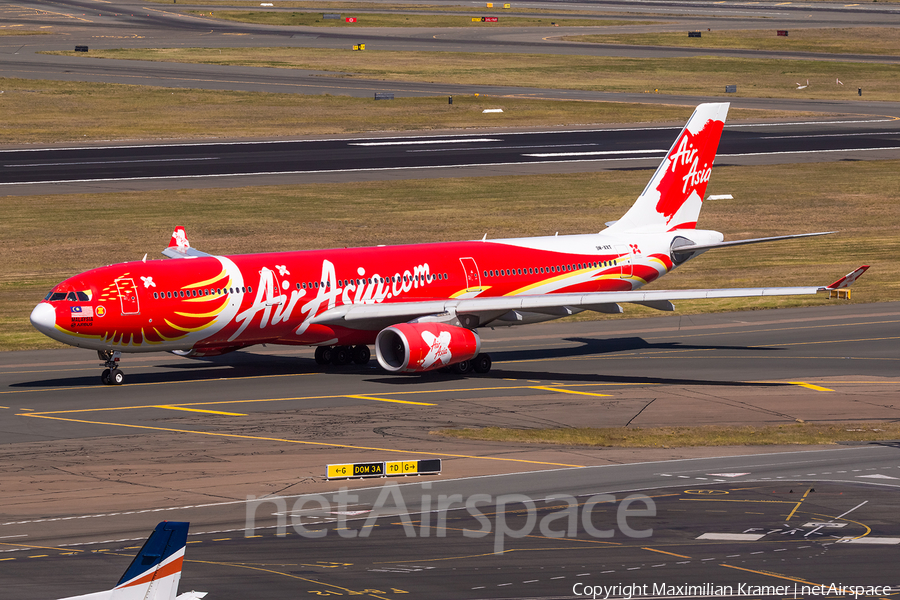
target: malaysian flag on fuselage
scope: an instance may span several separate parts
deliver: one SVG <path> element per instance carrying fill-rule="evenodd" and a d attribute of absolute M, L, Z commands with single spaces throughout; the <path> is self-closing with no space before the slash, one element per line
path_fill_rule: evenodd
<path fill-rule="evenodd" d="M 71 306 L 71 312 L 72 316 L 81 317 L 93 317 L 93 308 L 90 306 Z"/>

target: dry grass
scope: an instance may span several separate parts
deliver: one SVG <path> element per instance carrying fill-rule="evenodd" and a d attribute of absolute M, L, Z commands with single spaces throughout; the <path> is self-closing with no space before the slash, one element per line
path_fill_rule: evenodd
<path fill-rule="evenodd" d="M 570 41 L 610 44 L 621 44 L 647 46 L 671 46 L 675 47 L 744 49 L 792 52 L 808 52 L 828 54 L 859 54 L 892 55 L 900 54 L 900 30 L 892 27 L 865 27 L 789 29 L 789 36 L 776 36 L 777 28 L 763 30 L 727 30 L 701 31 L 702 38 L 688 38 L 686 32 L 663 32 L 640 34 L 626 34 L 567 36 L 562 39 Z"/>
<path fill-rule="evenodd" d="M 643 428 L 581 428 L 559 429 L 508 429 L 493 427 L 474 429 L 442 429 L 430 433 L 456 438 L 521 443 L 530 443 L 572 446 L 645 448 L 663 448 L 709 446 L 809 445 L 832 444 L 843 441 L 900 440 L 900 423 L 883 423 L 846 423 L 824 424 L 797 423 L 769 426 L 711 426 Z"/>
<path fill-rule="evenodd" d="M 451 106 L 445 98 L 398 98 L 390 102 L 344 96 L 282 94 L 175 89 L 108 84 L 11 79 L 0 79 L 3 92 L 4 126 L 0 131 L 0 143 L 46 143 L 79 141 L 268 137 L 281 137 L 377 131 L 398 131 L 487 127 L 541 127 L 569 125 L 652 122 L 684 122 L 692 112 L 690 107 L 612 103 L 568 102 L 534 99 L 455 95 Z M 798 114 L 778 111 L 732 111 L 730 118 L 774 118 Z M 485 108 L 503 108 L 503 114 L 482 114 Z"/>
<path fill-rule="evenodd" d="M 215 48 L 118 49 L 93 51 L 89 53 L 62 52 L 58 53 L 85 58 L 109 58 L 319 70 L 340 73 L 344 76 L 393 81 L 420 81 L 472 86 L 473 93 L 486 81 L 493 85 L 635 93 L 655 91 L 670 94 L 702 95 L 723 94 L 726 85 L 737 85 L 737 96 L 851 100 L 857 98 L 857 87 L 864 90 L 866 100 L 894 101 L 900 94 L 900 70 L 893 65 L 828 61 L 766 60 L 721 57 L 627 58 L 566 55 L 547 55 L 380 51 L 374 48 L 355 53 L 348 44 L 347 50 L 300 48 Z M 812 85 L 798 91 L 796 83 L 808 80 Z M 845 85 L 836 85 L 837 78 Z"/>
<path fill-rule="evenodd" d="M 194 246 L 209 252 L 227 254 L 264 251 L 402 243 L 502 237 L 580 233 L 602 230 L 602 223 L 620 216 L 639 194 L 652 170 L 559 175 L 467 178 L 246 188 L 227 190 L 185 190 L 4 198 L 0 210 L 0 254 L 5 258 L 0 283 L 0 348 L 7 350 L 55 346 L 31 328 L 27 318 L 32 307 L 60 280 L 98 265 L 159 255 L 175 225 L 186 225 Z M 708 192 L 735 194 L 735 201 L 708 201 L 699 226 L 725 232 L 727 239 L 838 229 L 839 235 L 710 252 L 663 278 L 656 289 L 826 284 L 865 262 L 873 267 L 855 286 L 853 302 L 891 301 L 900 296 L 900 241 L 894 227 L 900 220 L 900 170 L 896 161 L 715 168 Z M 677 303 L 678 314 L 737 309 L 822 304 L 821 298 L 800 299 L 745 299 Z M 627 305 L 625 317 L 660 313 Z M 593 318 L 611 318 L 590 313 Z"/>
<path fill-rule="evenodd" d="M 45 31 L 22 29 L 18 27 L 22 26 L 0 26 L 0 36 L 24 36 L 45 35 L 49 35 L 51 31 Z"/>

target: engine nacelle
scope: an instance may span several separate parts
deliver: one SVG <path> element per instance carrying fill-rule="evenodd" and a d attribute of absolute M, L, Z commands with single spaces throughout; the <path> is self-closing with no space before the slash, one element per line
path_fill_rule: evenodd
<path fill-rule="evenodd" d="M 480 338 L 472 331 L 465 328 L 437 323 L 400 323 L 386 328 L 378 333 L 375 344 L 376 356 L 379 363 L 384 369 L 393 372 L 424 372 L 448 366 L 472 359 L 480 352 Z"/>

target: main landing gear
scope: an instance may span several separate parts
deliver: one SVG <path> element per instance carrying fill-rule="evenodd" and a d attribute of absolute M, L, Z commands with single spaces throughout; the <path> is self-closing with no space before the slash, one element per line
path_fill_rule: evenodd
<path fill-rule="evenodd" d="M 482 353 L 475 356 L 472 360 L 463 361 L 438 370 L 442 372 L 447 372 L 459 375 L 466 375 L 473 372 L 479 374 L 485 374 L 490 371 L 492 364 L 492 360 L 488 354 Z"/>
<path fill-rule="evenodd" d="M 105 368 L 101 375 L 101 380 L 104 385 L 121 385 L 124 381 L 124 373 L 118 368 L 118 364 L 121 354 L 119 351 L 104 351 L 98 350 L 98 356 L 100 360 L 104 361 L 102 365 Z"/>
<path fill-rule="evenodd" d="M 356 345 L 354 346 L 320 346 L 315 349 L 315 360 L 317 364 L 322 365 L 332 364 L 340 366 L 348 365 L 352 362 L 358 365 L 365 365 L 369 362 L 371 354 L 367 345 Z"/>

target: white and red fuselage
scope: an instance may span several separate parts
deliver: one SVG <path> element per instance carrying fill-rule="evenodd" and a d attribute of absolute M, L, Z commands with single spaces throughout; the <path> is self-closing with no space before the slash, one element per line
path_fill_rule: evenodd
<path fill-rule="evenodd" d="M 165 254 L 178 260 L 135 261 L 93 269 L 62 281 L 33 310 L 30 320 L 40 331 L 61 342 L 106 353 L 173 351 L 188 356 L 208 356 L 258 344 L 286 344 L 365 349 L 362 362 L 369 359 L 367 346 L 374 343 L 380 364 L 390 371 L 425 371 L 468 361 L 479 356 L 478 327 L 532 323 L 588 310 L 620 312 L 620 302 L 632 302 L 670 311 L 672 299 L 816 293 L 826 287 L 638 291 L 682 263 L 712 248 L 797 236 L 724 242 L 722 233 L 695 229 L 729 105 L 721 103 L 699 105 L 634 205 L 622 217 L 601 232 L 593 234 L 223 256 L 213 256 L 191 249 L 183 228 L 176 228 Z M 862 273 L 858 271 L 828 287 L 845 287 Z M 483 371 L 490 368 L 490 359 L 482 360 Z"/>
<path fill-rule="evenodd" d="M 675 233 L 662 239 L 657 235 L 638 235 L 619 239 L 601 234 L 241 255 L 123 263 L 90 270 L 60 283 L 48 296 L 45 310 L 54 309 L 54 337 L 72 345 L 100 350 L 113 349 L 126 352 L 227 349 L 265 343 L 312 345 L 373 344 L 380 328 L 313 323 L 312 318 L 330 309 L 345 306 L 544 294 L 635 290 L 673 269 L 670 246 Z"/>

